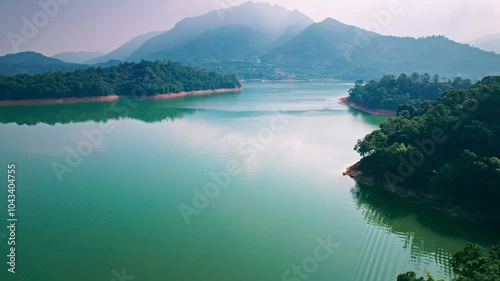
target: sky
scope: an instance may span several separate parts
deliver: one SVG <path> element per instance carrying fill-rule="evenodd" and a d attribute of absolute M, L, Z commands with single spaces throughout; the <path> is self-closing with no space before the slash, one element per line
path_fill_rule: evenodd
<path fill-rule="evenodd" d="M 118 47 L 133 37 L 150 31 L 169 30 L 179 21 L 186 17 L 198 16 L 213 10 L 227 8 L 242 4 L 248 0 L 0 0 L 0 55 L 31 50 L 51 56 L 58 53 L 70 51 L 95 51 L 108 52 Z M 279 5 L 290 10 L 297 9 L 318 22 L 330 17 L 345 23 L 368 29 L 374 29 L 374 22 L 378 24 L 379 33 L 387 35 L 420 37 L 434 35 L 444 35 L 458 42 L 468 42 L 477 38 L 500 32 L 500 1 L 495 0 L 318 0 L 257 0 L 256 2 L 266 2 Z"/>

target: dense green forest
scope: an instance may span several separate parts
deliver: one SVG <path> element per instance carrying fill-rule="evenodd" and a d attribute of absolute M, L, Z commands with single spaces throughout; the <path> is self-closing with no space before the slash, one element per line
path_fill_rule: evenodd
<path fill-rule="evenodd" d="M 183 91 L 206 90 L 224 88 L 233 88 L 242 86 L 234 75 L 222 75 L 211 72 L 207 72 L 201 69 L 182 65 L 181 63 L 160 61 L 154 62 L 142 61 L 138 63 L 125 63 L 115 66 L 103 68 L 95 67 L 67 72 L 55 72 L 32 75 L 21 74 L 13 76 L 0 76 L 0 100 L 13 100 L 75 97 L 79 98 L 88 97 L 95 97 L 112 95 L 129 96 L 140 96 L 167 93 L 174 93 Z"/>
<path fill-rule="evenodd" d="M 399 105 L 404 104 L 408 104 L 415 107 L 420 107 L 421 103 L 426 100 L 432 100 L 440 97 L 445 92 L 451 90 L 464 89 L 468 89 L 472 84 L 471 80 L 457 77 L 452 80 L 441 81 L 439 74 L 432 77 L 427 73 L 421 75 L 415 72 L 411 75 L 402 74 L 398 77 L 391 75 L 386 75 L 378 81 L 372 80 L 365 84 L 360 80 L 356 81 L 355 86 L 349 92 L 349 101 L 371 108 L 378 109 L 383 109 L 396 110 Z"/>
<path fill-rule="evenodd" d="M 355 148 L 363 157 L 358 166 L 364 177 L 371 178 L 374 183 L 410 190 L 424 194 L 432 194 L 444 200 L 436 202 L 443 205 L 450 204 L 468 209 L 488 213 L 500 214 L 500 146 L 500 76 L 486 78 L 466 90 L 453 90 L 444 94 L 442 98 L 432 101 L 424 101 L 419 109 L 409 105 L 398 106 L 397 116 L 382 123 L 379 130 L 374 131 L 358 142 Z"/>
<path fill-rule="evenodd" d="M 500 244 L 493 247 L 487 252 L 481 247 L 474 244 L 468 243 L 463 250 L 453 255 L 450 261 L 453 271 L 457 276 L 453 281 L 500 281 Z M 398 276 L 397 281 L 436 281 L 430 274 L 425 278 L 423 277 L 417 278 L 415 272 L 408 272 Z"/>

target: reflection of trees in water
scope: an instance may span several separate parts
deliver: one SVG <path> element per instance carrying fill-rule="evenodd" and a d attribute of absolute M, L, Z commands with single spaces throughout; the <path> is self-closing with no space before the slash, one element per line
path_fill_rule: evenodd
<path fill-rule="evenodd" d="M 20 125 L 35 125 L 41 123 L 52 125 L 59 124 L 90 122 L 106 122 L 110 120 L 118 120 L 124 118 L 136 119 L 148 123 L 159 122 L 165 120 L 174 120 L 194 113 L 199 110 L 193 109 L 175 107 L 176 104 L 166 100 L 138 100 L 120 99 L 112 102 L 88 102 L 69 104 L 39 105 L 31 106 L 8 106 L 0 108 L 0 123 L 4 124 L 13 123 Z"/>
<path fill-rule="evenodd" d="M 353 116 L 360 117 L 362 118 L 364 123 L 369 123 L 367 124 L 378 126 L 384 121 L 389 119 L 391 117 L 383 116 L 379 116 L 371 114 L 366 113 L 354 108 L 350 107 L 349 106 L 348 110 Z"/>
<path fill-rule="evenodd" d="M 448 265 L 448 261 L 452 254 L 463 249 L 465 242 L 473 242 L 488 247 L 498 243 L 499 229 L 473 223 L 448 216 L 444 214 L 409 203 L 393 194 L 375 188 L 357 185 L 351 192 L 356 205 L 362 212 L 367 222 L 384 228 L 404 239 L 406 248 L 410 250 L 412 260 L 418 263 L 424 256 L 431 257 L 435 262 L 446 269 L 447 273 L 451 274 Z"/>

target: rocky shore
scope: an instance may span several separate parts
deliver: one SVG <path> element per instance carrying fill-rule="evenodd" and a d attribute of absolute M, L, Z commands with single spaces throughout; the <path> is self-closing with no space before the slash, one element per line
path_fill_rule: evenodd
<path fill-rule="evenodd" d="M 348 176 L 361 185 L 377 188 L 393 193 L 412 204 L 416 204 L 428 208 L 459 218 L 480 223 L 493 224 L 500 226 L 500 218 L 492 215 L 485 211 L 473 210 L 469 208 L 465 208 L 460 202 L 447 194 L 441 193 L 433 192 L 428 189 L 417 189 L 393 185 L 382 182 L 377 182 L 374 177 L 365 175 L 360 168 L 360 162 L 359 162 L 347 168 L 346 172 L 343 173 L 344 176 Z"/>
<path fill-rule="evenodd" d="M 357 109 L 366 113 L 382 116 L 394 116 L 398 113 L 396 111 L 380 109 L 372 109 L 349 101 L 347 96 L 343 98 L 340 98 L 340 101 L 345 104 L 353 108 Z"/>

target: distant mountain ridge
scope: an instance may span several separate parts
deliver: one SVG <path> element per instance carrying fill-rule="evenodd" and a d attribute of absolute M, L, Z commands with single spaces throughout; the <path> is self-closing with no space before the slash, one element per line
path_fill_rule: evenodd
<path fill-rule="evenodd" d="M 128 57 L 142 45 L 147 41 L 156 36 L 163 33 L 163 31 L 153 31 L 155 32 L 150 32 L 135 37 L 111 52 L 92 59 L 88 59 L 85 63 L 91 64 L 102 63 L 107 62 L 111 60 L 124 60 Z"/>
<path fill-rule="evenodd" d="M 0 74 L 5 75 L 10 75 L 23 73 L 24 74 L 35 74 L 43 72 L 64 71 L 68 71 L 85 68 L 89 66 L 64 62 L 58 59 L 50 58 L 35 52 L 23 52 L 21 53 L 11 54 L 0 57 Z"/>
<path fill-rule="evenodd" d="M 130 56 L 127 60 L 172 60 L 197 65 L 220 72 L 237 72 L 241 78 L 289 79 L 328 78 L 352 79 L 377 77 L 386 74 L 421 72 L 437 73 L 444 76 L 461 76 L 476 79 L 492 74 L 500 74 L 500 56 L 463 44 L 455 42 L 443 36 L 420 38 L 385 36 L 342 23 L 330 18 L 315 24 L 311 19 L 297 11 L 289 11 L 281 7 L 263 3 L 248 2 L 240 6 L 224 10 L 210 12 L 202 16 L 184 19 L 177 24 L 174 28 L 147 41 Z"/>
<path fill-rule="evenodd" d="M 55 55 L 51 57 L 57 59 L 64 61 L 64 62 L 75 63 L 86 63 L 86 61 L 97 58 L 98 57 L 104 55 L 104 53 L 100 52 L 87 52 L 84 51 L 80 52 L 66 52 Z"/>
<path fill-rule="evenodd" d="M 469 44 L 473 46 L 477 47 L 483 50 L 495 52 L 495 53 L 500 54 L 500 33 L 496 33 L 498 34 L 493 34 L 488 36 L 482 37 L 472 41 Z"/>
<path fill-rule="evenodd" d="M 144 59 L 148 60 L 163 59 L 171 59 L 171 52 L 176 53 L 180 51 L 177 50 L 192 41 L 198 41 L 199 45 L 203 43 L 201 40 L 207 38 L 209 34 L 215 35 L 219 32 L 227 32 L 229 26 L 238 26 L 251 37 L 255 39 L 259 38 L 260 42 L 254 42 L 253 47 L 259 45 L 258 51 L 262 52 L 283 36 L 293 37 L 308 26 L 314 21 L 298 11 L 289 11 L 277 5 L 273 6 L 267 3 L 260 3 L 248 2 L 239 6 L 217 11 L 213 11 L 198 17 L 187 18 L 177 23 L 174 28 L 147 41 L 127 59 L 130 60 L 137 60 Z M 223 38 L 223 36 L 218 36 L 224 46 L 232 38 Z M 248 50 L 240 50 L 244 53 L 248 53 Z M 211 42 L 213 47 L 217 47 L 214 42 Z"/>
<path fill-rule="evenodd" d="M 48 57 L 36 52 L 28 51 L 30 52 L 24 52 L 2 56 L 0 56 L 0 75 L 33 74 L 48 72 L 56 72 L 60 71 L 64 72 L 93 67 L 106 67 L 118 65 L 121 62 L 117 60 L 111 60 L 104 63 L 92 64 L 93 65 L 85 64 L 70 63 L 54 58 Z"/>
<path fill-rule="evenodd" d="M 500 73 L 500 55 L 483 51 L 465 44 L 458 43 L 441 36 L 436 36 L 420 38 L 385 36 L 360 29 L 354 26 L 350 26 L 329 18 L 322 22 L 313 24 L 298 35 L 283 45 L 271 51 L 262 57 L 262 63 L 281 67 L 289 71 L 317 73 L 323 76 L 335 74 L 341 77 L 355 77 L 357 73 L 367 76 L 379 75 L 387 73 L 396 74 L 406 72 L 437 73 L 450 76 L 466 76 L 483 77 L 489 74 Z"/>
<path fill-rule="evenodd" d="M 183 19 L 167 32 L 153 32 L 136 37 L 112 52 L 86 63 L 102 62 L 98 66 L 114 65 L 120 61 L 161 60 L 169 60 L 202 67 L 223 74 L 235 73 L 242 79 L 296 79 L 331 78 L 351 80 L 376 78 L 386 74 L 414 73 L 414 72 L 438 74 L 444 77 L 454 77 L 458 76 L 475 80 L 490 75 L 500 75 L 500 55 L 465 44 L 458 43 L 443 36 L 434 36 L 422 38 L 387 36 L 372 32 L 328 18 L 318 23 L 296 10 L 291 11 L 276 5 L 248 2 L 239 6 L 207 13 L 201 16 Z M 45 71 L 64 70 L 85 67 L 80 65 L 64 65 L 63 62 L 46 61 L 47 67 L 43 67 L 40 57 L 31 70 L 26 63 L 17 69 L 11 65 L 3 72 L 14 73 L 29 73 Z M 486 38 L 477 44 L 497 40 L 495 36 Z"/>

